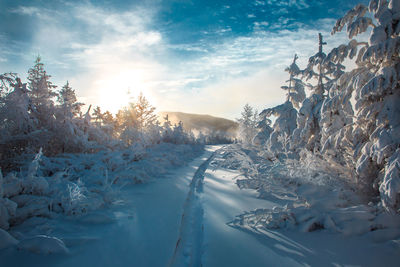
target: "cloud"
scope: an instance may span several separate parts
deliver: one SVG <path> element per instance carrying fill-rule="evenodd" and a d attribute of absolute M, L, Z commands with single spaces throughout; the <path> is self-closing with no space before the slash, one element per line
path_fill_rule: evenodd
<path fill-rule="evenodd" d="M 309 8 L 311 6 L 304 1 L 306 0 L 291 0 L 287 1 L 275 0 L 268 0 L 267 2 L 269 6 L 287 7 L 292 7 L 300 10 Z"/>
<path fill-rule="evenodd" d="M 62 85 L 68 79 L 72 86 L 77 86 L 76 90 L 81 99 L 85 99 L 88 103 L 102 106 L 115 112 L 118 108 L 127 101 L 125 94 L 128 88 L 134 88 L 138 91 L 147 89 L 145 84 L 156 78 L 155 73 L 160 72 L 162 68 L 154 58 L 161 48 L 162 36 L 159 32 L 153 29 L 150 24 L 154 11 L 137 7 L 123 11 L 114 10 L 106 7 L 95 6 L 89 2 L 74 4 L 65 2 L 63 7 L 57 9 L 56 16 L 54 11 L 46 8 L 22 6 L 9 11 L 13 13 L 33 17 L 36 25 L 33 29 L 33 37 L 30 44 L 29 51 L 24 51 L 25 55 L 42 54 L 48 73 L 52 74 L 56 84 Z M 112 98 L 109 94 L 119 95 L 119 98 Z M 122 100 L 124 103 L 117 103 Z"/>
<path fill-rule="evenodd" d="M 20 6 L 16 8 L 10 10 L 11 13 L 14 13 L 22 15 L 29 15 L 29 16 L 41 14 L 40 13 L 41 8 L 40 10 L 38 7 L 29 6 L 31 7 L 25 6 Z"/>
<path fill-rule="evenodd" d="M 308 58 L 318 51 L 318 32 L 322 33 L 328 43 L 325 52 L 348 40 L 342 33 L 332 37 L 329 32 L 334 24 L 334 19 L 323 19 L 315 22 L 322 27 L 318 30 L 303 26 L 295 30 L 283 30 L 276 32 L 271 32 L 264 30 L 258 30 L 249 35 L 226 38 L 223 43 L 211 44 L 205 49 L 203 44 L 197 44 L 203 48 L 198 50 L 207 52 L 200 53 L 198 57 L 189 61 L 173 62 L 175 72 L 171 72 L 170 78 L 179 81 L 188 81 L 183 83 L 170 83 L 172 89 L 168 91 L 168 86 L 158 92 L 159 100 L 158 104 L 162 110 L 173 110 L 177 102 L 183 111 L 190 112 L 210 113 L 234 119 L 240 112 L 240 107 L 247 103 L 256 106 L 259 110 L 275 105 L 284 101 L 285 97 L 284 92 L 279 88 L 284 84 L 288 77 L 284 70 L 292 62 L 294 54 L 299 54 L 298 64 L 302 69 L 308 64 Z M 185 47 L 189 50 L 197 50 L 196 45 L 191 48 Z M 161 88 L 167 83 L 160 83 Z"/>
<path fill-rule="evenodd" d="M 103 6 L 96 6 L 88 2 L 73 4 L 64 1 L 62 8 L 58 8 L 56 17 L 51 9 L 19 6 L 11 12 L 34 18 L 36 24 L 29 52 L 24 51 L 24 56 L 28 57 L 40 53 L 47 64 L 48 73 L 52 74 L 55 84 L 62 85 L 68 79 L 80 97 L 88 104 L 99 105 L 114 112 L 129 100 L 128 89 L 134 95 L 142 91 L 159 110 L 180 110 L 190 112 L 208 113 L 233 118 L 239 114 L 243 105 L 249 103 L 260 110 L 277 104 L 284 101 L 284 94 L 280 87 L 288 77 L 284 70 L 290 63 L 295 53 L 299 54 L 299 65 L 304 68 L 309 57 L 317 51 L 318 32 L 322 32 L 330 48 L 342 43 L 345 38 L 328 36 L 335 20 L 329 19 L 321 19 L 313 22 L 319 29 L 283 18 L 272 23 L 276 30 L 270 32 L 271 21 L 254 21 L 249 24 L 250 32 L 239 35 L 228 25 L 223 25 L 212 34 L 208 31 L 199 33 L 202 37 L 197 41 L 172 44 L 167 40 L 169 32 L 162 29 L 156 17 L 158 10 L 139 7 L 127 8 L 121 11 Z M 274 4 L 281 8 L 293 6 L 297 8 L 307 8 L 304 1 L 278 1 Z M 256 1 L 255 5 L 261 6 L 273 3 L 270 1 Z M 1 60 L 10 58 L 5 54 L 5 50 L 0 53 Z M 213 34 L 222 34 L 215 41 Z M 287 29 L 286 24 L 290 24 L 293 29 Z M 3 40 L 0 35 L 0 49 Z"/>

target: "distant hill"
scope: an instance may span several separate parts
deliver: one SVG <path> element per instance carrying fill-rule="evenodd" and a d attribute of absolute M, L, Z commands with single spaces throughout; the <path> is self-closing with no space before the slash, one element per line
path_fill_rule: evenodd
<path fill-rule="evenodd" d="M 209 115 L 195 114 L 179 112 L 159 112 L 160 119 L 159 119 L 161 123 L 165 121 L 163 119 L 168 113 L 169 119 L 173 123 L 171 124 L 176 124 L 180 121 L 182 121 L 183 125 L 186 130 L 191 130 L 195 132 L 199 132 L 200 131 L 204 133 L 215 132 L 222 132 L 226 133 L 232 137 L 236 136 L 236 132 L 238 127 L 238 123 L 228 119 L 211 116 Z"/>

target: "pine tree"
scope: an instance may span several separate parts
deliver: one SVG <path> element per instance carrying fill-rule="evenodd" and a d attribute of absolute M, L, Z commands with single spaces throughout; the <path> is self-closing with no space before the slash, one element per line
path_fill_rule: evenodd
<path fill-rule="evenodd" d="M 103 114 L 100 107 L 98 105 L 93 111 L 92 115 L 96 126 L 100 127 L 102 125 L 103 119 Z"/>
<path fill-rule="evenodd" d="M 292 136 L 292 148 L 300 148 L 304 147 L 309 150 L 316 152 L 321 150 L 321 128 L 320 124 L 321 118 L 321 108 L 324 100 L 327 96 L 327 93 L 334 83 L 343 73 L 343 66 L 332 62 L 323 51 L 323 46 L 327 44 L 327 43 L 323 41 L 323 36 L 319 32 L 319 51 L 313 56 L 309 58 L 309 62 L 307 68 L 301 72 L 306 80 L 312 79 L 317 81 L 316 85 L 309 84 L 307 85 L 311 91 L 311 95 L 303 101 L 297 117 L 297 127 Z"/>
<path fill-rule="evenodd" d="M 241 118 L 237 119 L 237 120 L 239 124 L 239 136 L 243 143 L 247 145 L 251 145 L 254 137 L 257 135 L 258 116 L 258 112 L 252 108 L 249 104 L 246 104 L 243 109 L 242 113 L 241 114 Z"/>
<path fill-rule="evenodd" d="M 59 104 L 55 115 L 57 120 L 57 126 L 54 131 L 56 134 L 56 140 L 53 146 L 53 151 L 56 146 L 60 146 L 61 152 L 75 152 L 82 151 L 85 149 L 83 144 L 87 141 L 82 128 L 81 130 L 77 116 L 81 113 L 81 109 L 82 103 L 77 102 L 77 98 L 74 90 L 70 86 L 68 81 L 61 89 L 58 93 L 57 97 L 57 101 Z"/>
<path fill-rule="evenodd" d="M 63 111 L 65 117 L 67 117 L 72 118 L 76 116 L 81 112 L 81 107 L 85 104 L 77 102 L 77 98 L 75 92 L 70 86 L 68 80 L 67 82 L 58 93 L 57 98 L 58 103 L 60 104 Z"/>
<path fill-rule="evenodd" d="M 295 77 L 301 74 L 301 72 L 299 68 L 296 63 L 296 61 L 298 58 L 297 54 L 295 54 L 292 64 L 289 67 L 285 69 L 289 74 L 288 86 L 283 86 L 281 87 L 282 89 L 287 91 L 287 101 L 288 101 L 292 102 L 293 106 L 297 108 L 298 108 L 305 98 L 304 84 L 301 79 Z"/>
<path fill-rule="evenodd" d="M 169 120 L 169 116 L 167 113 L 164 118 L 163 116 L 164 121 L 162 127 L 162 138 L 164 142 L 172 142 L 173 131 L 171 121 Z"/>
<path fill-rule="evenodd" d="M 136 102 L 129 103 L 128 107 L 123 109 L 122 113 L 117 114 L 117 120 L 120 133 L 120 137 L 127 145 L 131 145 L 136 142 L 139 142 L 145 145 L 148 141 L 149 143 L 155 142 L 155 136 L 157 136 L 157 130 L 159 138 L 161 138 L 160 132 L 160 128 L 155 110 L 141 92 Z M 150 131 L 152 137 L 150 142 L 146 136 Z"/>
<path fill-rule="evenodd" d="M 112 114 L 108 111 L 104 112 L 102 117 L 103 121 L 102 120 L 103 126 L 103 131 L 105 131 L 107 135 L 111 136 L 110 137 L 114 136 L 114 131 L 116 122 Z"/>
<path fill-rule="evenodd" d="M 53 90 L 57 87 L 52 84 L 49 80 L 51 76 L 47 74 L 44 69 L 44 65 L 41 61 L 40 55 L 35 59 L 35 64 L 33 68 L 29 69 L 28 74 L 28 81 L 29 96 L 31 100 L 31 106 L 32 112 L 36 118 L 40 128 L 48 128 L 52 127 L 54 115 L 54 105 L 53 98 L 58 95 Z"/>
<path fill-rule="evenodd" d="M 138 129 L 142 131 L 142 130 L 151 125 L 154 125 L 157 120 L 157 116 L 155 113 L 155 107 L 151 106 L 150 104 L 143 94 L 144 93 L 140 93 L 135 108 L 137 119 L 137 125 Z"/>

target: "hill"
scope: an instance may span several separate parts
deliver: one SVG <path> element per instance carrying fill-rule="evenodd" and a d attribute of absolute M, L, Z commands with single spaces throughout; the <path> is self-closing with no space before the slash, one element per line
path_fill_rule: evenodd
<path fill-rule="evenodd" d="M 236 136 L 236 132 L 238 127 L 238 123 L 228 119 L 218 117 L 210 116 L 212 115 L 195 114 L 179 112 L 169 112 L 159 112 L 160 121 L 162 122 L 164 121 L 163 117 L 164 117 L 168 114 L 170 120 L 172 124 L 176 124 L 180 121 L 182 121 L 183 125 L 186 130 L 190 130 L 196 133 L 200 131 L 204 133 L 217 132 L 228 133 L 226 134 L 232 137 Z"/>

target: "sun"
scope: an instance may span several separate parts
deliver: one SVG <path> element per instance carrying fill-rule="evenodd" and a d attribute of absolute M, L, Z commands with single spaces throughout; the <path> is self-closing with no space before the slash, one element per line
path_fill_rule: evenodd
<path fill-rule="evenodd" d="M 146 84 L 146 78 L 147 74 L 145 71 L 138 69 L 132 69 L 130 70 L 124 70 L 107 77 L 103 76 L 102 79 L 97 80 L 96 85 L 98 97 L 98 104 L 102 109 L 104 111 L 108 110 L 112 113 L 116 113 L 130 102 L 134 100 L 139 94 L 141 92 L 145 91 L 147 87 Z"/>

